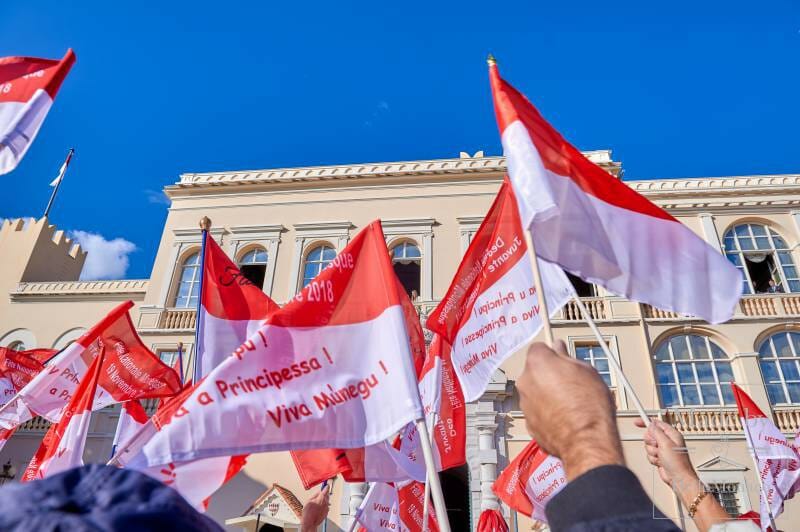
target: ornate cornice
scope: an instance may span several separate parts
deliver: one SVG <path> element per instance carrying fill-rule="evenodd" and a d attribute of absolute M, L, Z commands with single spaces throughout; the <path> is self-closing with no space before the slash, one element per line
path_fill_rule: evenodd
<path fill-rule="evenodd" d="M 500 177 L 506 170 L 505 158 L 501 156 L 465 158 L 446 159 L 306 167 L 226 172 L 190 173 L 181 174 L 179 183 L 165 188 L 168 195 L 180 195 L 183 190 L 250 185 L 279 185 L 377 178 L 392 182 L 391 178 L 445 175 L 484 175 L 488 177 Z M 764 175 L 637 180 L 625 181 L 628 186 L 640 193 L 655 199 L 694 197 L 698 194 L 723 196 L 728 195 L 797 193 L 800 182 L 800 174 Z M 613 161 L 609 150 L 582 152 L 591 160 L 615 175 L 621 171 L 620 163 Z"/>
<path fill-rule="evenodd" d="M 119 296 L 142 297 L 146 293 L 149 280 L 104 280 L 100 281 L 65 281 L 43 282 L 25 282 L 19 283 L 14 291 L 10 292 L 11 301 L 34 299 L 67 298 L 87 299 L 100 297 Z"/>
<path fill-rule="evenodd" d="M 272 169 L 228 172 L 190 173 L 181 174 L 179 182 L 166 188 L 168 194 L 181 189 L 197 187 L 304 182 L 407 176 L 416 176 L 458 174 L 503 174 L 506 169 L 505 157 L 500 156 L 492 157 L 463 157 L 459 158 L 393 162 Z M 590 160 L 617 174 L 621 168 L 619 163 L 612 161 L 609 149 L 583 152 Z"/>

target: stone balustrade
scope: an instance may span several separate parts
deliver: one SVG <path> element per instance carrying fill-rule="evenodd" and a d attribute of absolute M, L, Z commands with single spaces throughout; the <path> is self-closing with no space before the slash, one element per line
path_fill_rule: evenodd
<path fill-rule="evenodd" d="M 50 427 L 51 423 L 42 417 L 36 417 L 22 424 L 18 429 L 18 431 L 23 432 L 46 432 Z"/>
<path fill-rule="evenodd" d="M 166 309 L 161 312 L 158 329 L 186 330 L 195 328 L 196 318 L 196 309 Z"/>
<path fill-rule="evenodd" d="M 663 417 L 664 421 L 671 424 L 685 435 L 721 434 L 730 433 L 738 433 L 742 431 L 742 424 L 736 409 L 720 408 L 706 408 L 669 409 L 664 412 Z"/>

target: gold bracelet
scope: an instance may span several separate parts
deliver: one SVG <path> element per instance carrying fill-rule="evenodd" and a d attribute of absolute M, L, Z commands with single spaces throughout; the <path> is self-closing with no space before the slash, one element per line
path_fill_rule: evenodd
<path fill-rule="evenodd" d="M 688 509 L 688 513 L 689 517 L 693 519 L 697 511 L 698 506 L 703 499 L 710 493 L 703 487 L 703 489 L 696 497 Z"/>

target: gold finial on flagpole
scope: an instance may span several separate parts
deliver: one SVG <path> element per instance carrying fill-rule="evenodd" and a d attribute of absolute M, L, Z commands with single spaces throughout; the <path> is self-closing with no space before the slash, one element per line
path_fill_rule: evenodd
<path fill-rule="evenodd" d="M 490 53 L 489 53 L 487 57 L 487 64 L 490 66 L 496 65 L 498 63 L 497 62 L 494 56 Z"/>
<path fill-rule="evenodd" d="M 202 217 L 199 223 L 200 228 L 205 231 L 209 231 L 211 229 L 212 223 L 211 219 L 206 216 Z"/>

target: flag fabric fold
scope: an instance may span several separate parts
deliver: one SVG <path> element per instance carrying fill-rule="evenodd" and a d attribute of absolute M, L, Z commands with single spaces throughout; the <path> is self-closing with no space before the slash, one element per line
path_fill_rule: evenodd
<path fill-rule="evenodd" d="M 25 385 L 13 401 L 4 407 L 0 407 L 0 428 L 12 428 L 37 415 L 44 417 L 52 422 L 57 422 L 87 370 L 102 348 L 105 347 L 105 356 L 93 405 L 93 409 L 99 409 L 114 403 L 145 398 L 171 396 L 180 390 L 179 377 L 143 344 L 131 322 L 128 311 L 134 304 L 129 301 L 119 305 L 80 338 L 47 362 L 44 370 L 40 372 Z"/>
<path fill-rule="evenodd" d="M 259 329 L 265 318 L 279 306 L 261 290 L 247 279 L 211 236 L 207 234 L 204 249 L 201 300 L 197 321 L 198 343 L 196 350 L 196 362 L 200 369 L 197 378 L 201 378 L 208 374 L 223 360 Z"/>
<path fill-rule="evenodd" d="M 561 461 L 543 451 L 535 441 L 531 441 L 509 464 L 493 484 L 492 489 L 499 499 L 506 504 L 513 510 L 532 518 L 546 523 L 545 508 L 549 500 L 565 487 L 567 480 Z"/>
<path fill-rule="evenodd" d="M 143 406 L 139 400 L 132 400 L 121 403 L 120 415 L 112 444 L 112 457 L 120 443 L 124 443 L 136 435 L 147 423 L 149 418 Z"/>
<path fill-rule="evenodd" d="M 771 525 L 770 513 L 774 519 L 783 512 L 784 501 L 793 497 L 800 489 L 800 456 L 795 448 L 768 417 L 764 414 L 747 394 L 736 383 L 731 383 L 740 419 L 746 432 L 748 448 L 757 466 L 761 484 L 760 509 L 760 523 L 763 531 Z"/>
<path fill-rule="evenodd" d="M 290 302 L 268 316 L 263 326 L 222 362 L 194 390 L 168 425 L 151 439 L 131 462 L 152 466 L 234 454 L 308 448 L 350 448 L 371 445 L 387 439 L 412 420 L 422 416 L 409 344 L 406 320 L 380 223 L 375 221 L 361 231 L 335 259 Z"/>
<path fill-rule="evenodd" d="M 94 401 L 103 365 L 104 354 L 100 354 L 91 364 L 88 372 L 81 380 L 60 420 L 51 426 L 22 477 L 23 482 L 39 479 L 76 467 L 83 465 L 83 455 Z"/>
<path fill-rule="evenodd" d="M 483 394 L 494 373 L 507 358 L 532 340 L 542 328 L 539 295 L 535 289 L 531 262 L 512 187 L 505 179 L 490 209 L 467 250 L 445 296 L 427 319 L 427 328 L 439 335 L 452 347 L 452 363 L 467 402 L 476 400 Z M 538 263 L 550 313 L 554 314 L 574 296 L 574 290 L 563 271 L 556 266 L 540 259 Z"/>
<path fill-rule="evenodd" d="M 712 323 L 724 322 L 731 318 L 741 295 L 742 285 L 741 273 L 725 257 L 665 211 L 636 192 L 620 180 L 590 161 L 560 135 L 522 94 L 501 78 L 496 64 L 490 64 L 490 78 L 495 110 L 510 178 L 514 188 L 523 226 L 530 229 L 538 257 L 556 264 L 587 281 L 604 287 L 612 293 L 682 314 L 698 316 Z"/>
<path fill-rule="evenodd" d="M 59 88 L 76 60 L 74 53 L 70 48 L 61 60 L 56 60 L 28 57 L 0 57 L 0 175 L 13 171 L 26 153 L 39 131 L 53 103 Z"/>

